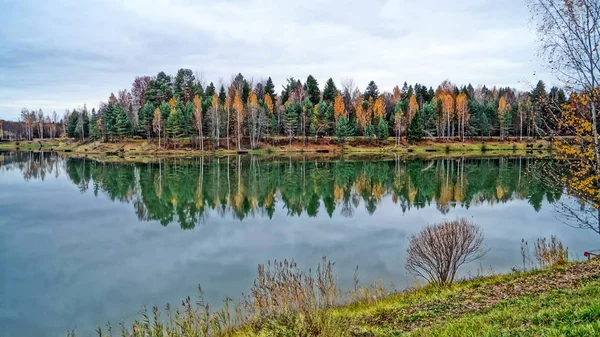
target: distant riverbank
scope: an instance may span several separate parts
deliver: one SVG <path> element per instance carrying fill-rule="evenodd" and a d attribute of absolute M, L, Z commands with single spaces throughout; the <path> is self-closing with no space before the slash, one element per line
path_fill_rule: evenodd
<path fill-rule="evenodd" d="M 383 140 L 366 140 L 358 137 L 348 141 L 343 147 L 330 139 L 310 140 L 304 143 L 298 139 L 294 140 L 291 145 L 287 142 L 279 142 L 277 146 L 263 142 L 259 148 L 251 150 L 247 149 L 238 150 L 234 148 L 227 149 L 226 147 L 215 150 L 207 146 L 204 151 L 199 150 L 187 140 L 185 140 L 159 147 L 157 142 L 149 143 L 145 140 L 139 139 L 113 143 L 109 142 L 79 142 L 67 139 L 0 142 L 0 150 L 27 151 L 52 151 L 72 154 L 76 156 L 91 156 L 98 159 L 109 157 L 174 157 L 204 155 L 227 155 L 244 154 L 267 155 L 287 155 L 354 156 L 378 155 L 432 157 L 459 156 L 539 155 L 548 154 L 552 149 L 552 144 L 544 140 L 533 140 L 527 141 L 471 140 L 463 142 L 457 141 L 437 141 L 429 140 L 414 144 L 402 144 L 396 147 L 394 139 Z"/>

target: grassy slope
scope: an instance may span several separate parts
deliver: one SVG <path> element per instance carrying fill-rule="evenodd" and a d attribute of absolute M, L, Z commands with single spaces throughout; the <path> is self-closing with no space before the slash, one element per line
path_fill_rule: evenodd
<path fill-rule="evenodd" d="M 600 336 L 600 259 L 585 263 L 576 263 L 532 272 L 502 275 L 461 282 L 443 290 L 427 287 L 392 296 L 375 303 L 357 303 L 331 310 L 335 324 L 343 327 L 343 336 L 552 336 Z M 286 329 L 291 329 L 284 323 L 276 322 L 257 332 L 246 330 L 240 332 L 238 336 L 284 336 Z"/>

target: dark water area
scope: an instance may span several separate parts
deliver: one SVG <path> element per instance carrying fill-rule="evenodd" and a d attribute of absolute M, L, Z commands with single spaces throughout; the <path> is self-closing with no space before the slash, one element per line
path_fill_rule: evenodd
<path fill-rule="evenodd" d="M 555 205 L 559 203 L 578 203 L 559 188 L 542 183 L 536 176 L 536 160 L 529 158 L 454 158 L 430 160 L 402 159 L 360 161 L 290 158 L 273 160 L 249 156 L 207 157 L 162 160 L 149 164 L 102 163 L 87 159 L 66 158 L 54 153 L 0 152 L 0 336 L 65 336 L 67 330 L 77 327 L 78 336 L 92 336 L 96 327 L 110 321 L 116 326 L 122 320 L 132 320 L 143 306 L 178 304 L 185 296 L 195 296 L 198 284 L 202 285 L 207 300 L 217 307 L 226 296 L 235 298 L 251 288 L 257 265 L 275 259 L 295 259 L 301 268 L 314 267 L 324 255 L 336 263 L 335 270 L 340 285 L 350 287 L 357 264 L 364 283 L 381 278 L 399 289 L 414 285 L 416 280 L 403 269 L 408 238 L 427 224 L 466 216 L 481 225 L 486 235 L 487 256 L 461 270 L 462 277 L 482 272 L 502 273 L 522 266 L 521 239 L 532 242 L 541 237 L 558 236 L 569 248 L 573 258 L 582 258 L 583 251 L 600 247 L 600 236 L 592 231 L 570 228 L 558 217 Z"/>

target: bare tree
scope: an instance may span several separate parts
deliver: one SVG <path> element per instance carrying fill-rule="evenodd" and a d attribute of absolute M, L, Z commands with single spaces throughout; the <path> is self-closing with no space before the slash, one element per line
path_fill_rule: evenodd
<path fill-rule="evenodd" d="M 533 18 L 537 24 L 538 38 L 540 42 L 540 55 L 546 57 L 551 70 L 556 74 L 558 79 L 564 82 L 568 88 L 585 93 L 590 96 L 589 103 L 593 126 L 595 166 L 600 167 L 600 146 L 598 136 L 597 98 L 598 92 L 594 90 L 598 85 L 598 77 L 600 73 L 600 52 L 598 48 L 600 44 L 600 2 L 596 0 L 528 0 L 528 6 Z"/>
<path fill-rule="evenodd" d="M 131 92 L 132 100 L 132 105 L 134 114 L 138 115 L 141 108 L 145 105 L 146 101 L 145 97 L 145 93 L 149 86 L 152 79 L 152 76 L 137 76 L 132 84 Z"/>
<path fill-rule="evenodd" d="M 257 149 L 258 145 L 264 131 L 268 127 L 268 122 L 266 114 L 264 109 L 258 102 L 255 95 L 252 91 L 250 96 L 254 95 L 254 100 L 250 100 L 247 106 L 248 116 L 248 126 L 250 139 L 251 149 Z"/>
<path fill-rule="evenodd" d="M 353 100 L 353 96 L 352 95 L 355 88 L 355 84 L 353 79 L 349 78 L 345 78 L 347 79 L 342 80 L 341 84 L 342 88 L 342 95 L 345 107 L 347 108 L 349 113 L 352 114 L 353 104 L 352 105 Z"/>
<path fill-rule="evenodd" d="M 133 104 L 134 100 L 132 94 L 126 89 L 118 91 L 118 102 L 125 111 L 129 118 L 132 126 L 135 131 L 138 125 L 138 111 L 133 109 Z"/>
<path fill-rule="evenodd" d="M 484 234 L 481 228 L 473 222 L 465 218 L 452 221 L 447 221 L 437 224 L 427 226 L 420 232 L 411 236 L 409 244 L 405 266 L 410 273 L 424 278 L 432 283 L 443 286 L 450 284 L 455 280 L 457 271 L 463 264 L 471 262 L 484 256 L 486 251 L 484 244 Z"/>
<path fill-rule="evenodd" d="M 600 235 L 600 209 L 578 198 L 568 196 L 568 197 L 562 199 L 554 205 L 557 215 L 557 219 L 563 223 L 573 228 L 588 229 L 592 230 Z"/>
<path fill-rule="evenodd" d="M 158 146 L 160 149 L 161 145 L 161 132 L 163 128 L 163 125 L 160 108 L 156 108 L 153 117 L 152 126 L 153 124 L 153 129 L 158 135 Z"/>
<path fill-rule="evenodd" d="M 41 110 L 43 109 L 39 109 L 37 116 L 38 124 L 38 138 L 42 139 L 43 141 L 44 135 L 44 124 L 45 120 L 43 111 Z"/>

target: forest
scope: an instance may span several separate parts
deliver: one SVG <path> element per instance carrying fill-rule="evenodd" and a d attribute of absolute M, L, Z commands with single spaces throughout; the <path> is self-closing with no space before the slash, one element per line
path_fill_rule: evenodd
<path fill-rule="evenodd" d="M 497 137 L 504 140 L 510 137 L 519 139 L 555 135 L 562 106 L 569 100 L 562 88 L 555 87 L 548 89 L 541 80 L 530 92 L 520 91 L 510 87 L 458 86 L 447 80 L 434 89 L 421 84 L 396 86 L 390 91 L 381 92 L 375 82 L 371 81 L 363 91 L 357 88 L 351 79 L 342 80 L 340 88 L 330 77 L 322 88 L 311 74 L 303 81 L 290 77 L 280 92 L 276 92 L 275 85 L 270 77 L 265 80 L 246 79 L 241 73 L 232 77 L 229 84 L 206 84 L 202 77 L 189 69 L 180 69 L 174 77 L 161 72 L 154 76 L 141 76 L 134 79 L 131 88 L 111 93 L 107 101 L 89 111 L 86 106 L 66 111 L 61 117 L 55 112 L 46 115 L 42 110 L 22 109 L 19 122 L 0 121 L 0 139 L 26 140 L 50 138 L 65 136 L 82 141 L 117 142 L 133 138 L 143 138 L 156 143 L 161 147 L 178 147 L 186 144 L 201 150 L 228 149 L 256 149 L 261 144 L 276 140 L 301 141 L 303 145 L 331 136 L 342 143 L 349 137 L 362 137 L 373 140 L 394 137 L 396 146 L 406 142 L 417 142 L 426 137 L 458 141 L 467 139 Z"/>

